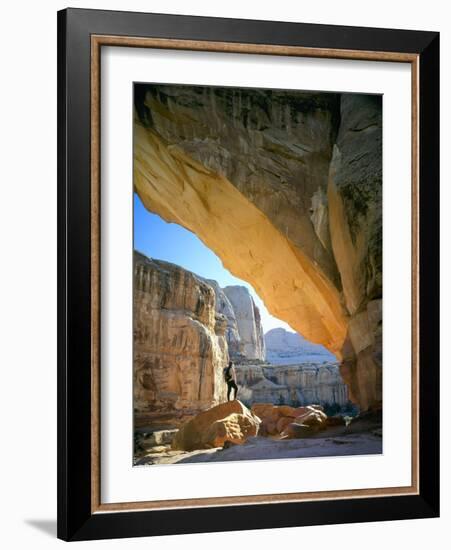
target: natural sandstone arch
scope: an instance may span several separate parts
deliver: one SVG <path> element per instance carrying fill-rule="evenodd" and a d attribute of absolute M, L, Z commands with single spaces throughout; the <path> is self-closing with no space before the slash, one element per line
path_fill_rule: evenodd
<path fill-rule="evenodd" d="M 236 276 L 250 283 L 273 315 L 285 321 L 295 330 L 313 342 L 323 345 L 340 357 L 347 331 L 347 321 L 343 313 L 338 292 L 319 269 L 299 249 L 295 249 L 282 233 L 274 226 L 268 218 L 224 177 L 209 170 L 176 147 L 168 147 L 156 133 L 136 122 L 135 131 L 134 186 L 145 207 L 169 221 L 177 223 L 193 232 L 220 257 L 225 267 Z"/>
<path fill-rule="evenodd" d="M 191 86 L 141 84 L 135 88 L 135 146 L 134 185 L 145 206 L 168 221 L 176 222 L 193 232 L 218 255 L 231 272 L 252 284 L 272 314 L 285 321 L 311 341 L 322 344 L 342 359 L 340 369 L 352 399 L 364 410 L 380 407 L 382 398 L 382 105 L 380 97 L 361 94 L 334 94 L 276 90 L 238 89 Z"/>

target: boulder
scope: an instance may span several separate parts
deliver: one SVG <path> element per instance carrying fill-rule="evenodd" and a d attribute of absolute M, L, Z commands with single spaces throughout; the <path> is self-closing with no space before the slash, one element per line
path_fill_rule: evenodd
<path fill-rule="evenodd" d="M 295 417 L 301 416 L 302 415 L 309 411 L 307 406 L 302 406 L 304 407 L 298 407 L 296 408 L 296 412 Z M 315 407 L 315 405 L 311 405 L 311 407 Z"/>
<path fill-rule="evenodd" d="M 274 406 L 270 403 L 254 403 L 251 408 L 251 412 L 252 412 L 260 418 L 262 419 L 266 416 L 267 416 Z"/>
<path fill-rule="evenodd" d="M 307 407 L 307 412 L 297 417 L 294 422 L 289 423 L 281 434 L 282 438 L 294 438 L 307 437 L 312 435 L 327 428 L 327 415 L 322 411 L 316 408 L 311 407 Z"/>
<path fill-rule="evenodd" d="M 168 430 L 158 430 L 153 432 L 148 439 L 151 444 L 155 446 L 170 445 L 172 441 L 178 430 L 174 429 Z"/>
<path fill-rule="evenodd" d="M 262 419 L 266 418 L 270 418 L 275 421 L 282 417 L 290 417 L 295 418 L 299 415 L 298 410 L 306 408 L 295 408 L 290 406 L 284 405 L 275 405 L 263 403 L 259 403 L 252 405 L 252 412 Z"/>
<path fill-rule="evenodd" d="M 151 449 L 158 447 L 165 446 L 170 446 L 171 442 L 178 430 L 176 429 L 169 430 L 162 430 L 154 431 L 150 433 L 142 432 L 135 432 L 135 447 L 137 451 L 147 452 L 151 452 Z"/>
<path fill-rule="evenodd" d="M 297 414 L 296 413 L 296 408 L 289 406 L 285 405 L 281 405 L 276 407 L 279 415 L 279 417 L 291 417 L 296 418 Z"/>
<path fill-rule="evenodd" d="M 222 446 L 229 439 L 235 443 L 239 440 L 244 441 L 248 434 L 256 435 L 261 420 L 238 400 L 228 402 L 222 403 L 210 409 L 203 411 L 182 425 L 171 443 L 174 450 L 184 450 L 189 451 L 200 449 L 210 448 L 218 442 L 218 446 Z"/>
<path fill-rule="evenodd" d="M 322 411 L 318 409 L 314 409 L 313 407 L 307 407 L 308 411 L 301 415 L 297 417 L 295 421 L 300 424 L 304 424 L 310 427 L 322 426 L 323 430 L 326 426 L 327 419 L 327 415 Z"/>
<path fill-rule="evenodd" d="M 264 434 L 267 435 L 275 435 L 278 433 L 277 430 L 277 423 L 274 421 L 270 419 L 272 418 L 266 417 L 262 422 L 262 429 Z"/>
<path fill-rule="evenodd" d="M 204 445 L 208 448 L 223 447 L 226 443 L 231 444 L 240 444 L 244 443 L 248 436 L 256 436 L 258 432 L 259 424 L 253 416 L 246 414 L 240 414 L 234 413 L 221 420 L 216 421 L 210 426 L 203 440 Z"/>
<path fill-rule="evenodd" d="M 281 434 L 282 438 L 287 439 L 297 439 L 311 436 L 314 432 L 307 426 L 303 424 L 299 424 L 295 422 L 291 422 Z"/>
<path fill-rule="evenodd" d="M 292 424 L 293 419 L 290 417 L 283 417 L 279 419 L 276 426 L 277 427 L 277 431 L 278 433 L 282 433 L 291 422 Z"/>
<path fill-rule="evenodd" d="M 156 453 L 162 453 L 167 451 L 168 449 L 168 447 L 164 445 L 160 445 L 152 447 L 148 450 L 149 454 Z"/>
<path fill-rule="evenodd" d="M 325 414 L 321 405 L 311 405 L 304 407 L 292 407 L 284 405 L 274 405 L 263 403 L 257 403 L 252 406 L 252 412 L 259 417 L 262 421 L 260 428 L 259 435 L 266 436 L 275 436 L 280 435 L 284 437 L 303 437 L 314 433 L 327 427 L 327 415 Z M 302 429 L 297 427 L 303 425 Z"/>

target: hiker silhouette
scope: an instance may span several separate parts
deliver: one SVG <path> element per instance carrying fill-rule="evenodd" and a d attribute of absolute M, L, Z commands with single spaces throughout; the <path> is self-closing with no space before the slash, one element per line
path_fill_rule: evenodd
<path fill-rule="evenodd" d="M 231 360 L 228 365 L 224 370 L 224 378 L 228 388 L 227 391 L 227 400 L 230 401 L 230 396 L 233 388 L 234 392 L 234 400 L 237 396 L 238 388 L 236 381 L 236 374 L 233 362 Z"/>

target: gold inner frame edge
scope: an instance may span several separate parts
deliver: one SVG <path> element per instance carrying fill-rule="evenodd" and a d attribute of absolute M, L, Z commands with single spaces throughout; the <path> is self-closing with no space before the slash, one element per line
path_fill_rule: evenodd
<path fill-rule="evenodd" d="M 419 494 L 419 288 L 419 67 L 419 55 L 410 53 L 351 50 L 256 44 L 102 35 L 91 35 L 91 188 L 91 431 L 91 513 L 102 513 L 139 510 L 158 510 L 178 508 L 195 508 L 217 506 L 263 504 L 289 502 L 305 502 L 317 500 L 328 500 L 415 495 Z M 411 63 L 411 119 L 412 133 L 411 137 L 412 165 L 411 177 L 412 225 L 412 371 L 412 478 L 410 486 L 329 491 L 182 499 L 135 502 L 101 503 L 100 480 L 100 183 L 100 84 L 101 78 L 100 55 L 102 46 L 130 47 L 271 55 Z"/>

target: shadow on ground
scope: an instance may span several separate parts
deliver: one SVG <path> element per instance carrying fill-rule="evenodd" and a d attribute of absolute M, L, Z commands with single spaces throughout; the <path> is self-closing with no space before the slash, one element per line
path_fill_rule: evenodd
<path fill-rule="evenodd" d="M 47 535 L 51 536 L 56 539 L 57 535 L 57 523 L 56 519 L 26 519 L 25 523 L 37 529 Z"/>

